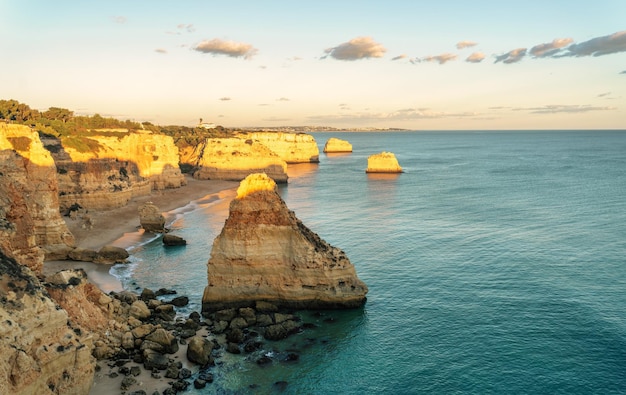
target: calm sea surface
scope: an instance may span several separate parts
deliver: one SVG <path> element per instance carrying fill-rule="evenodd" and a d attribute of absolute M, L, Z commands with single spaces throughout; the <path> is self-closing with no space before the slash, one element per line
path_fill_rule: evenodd
<path fill-rule="evenodd" d="M 193 390 L 187 393 L 273 393 L 310 394 L 528 393 L 597 394 L 626 393 L 626 131 L 594 131 L 526 132 L 492 132 L 313 133 L 321 151 L 328 137 L 340 137 L 353 143 L 352 155 L 320 155 L 320 164 L 290 166 L 290 183 L 279 190 L 290 209 L 310 228 L 329 243 L 344 250 L 369 288 L 368 301 L 362 309 L 302 315 L 319 326 L 280 342 L 265 342 L 265 348 L 257 354 L 236 356 L 225 353 L 213 384 L 201 391 Z M 126 287 L 173 288 L 193 299 L 188 311 L 200 309 L 211 243 L 221 230 L 233 192 L 207 198 L 174 212 L 173 233 L 188 239 L 188 247 L 165 250 L 158 239 L 132 249 L 134 264 L 113 268 Z M 405 173 L 397 175 L 366 175 L 367 156 L 383 151 L 394 152 Z M 270 366 L 260 367 L 254 362 L 263 353 L 275 359 Z M 299 352 L 299 362 L 284 362 L 286 352 Z M 286 388 L 273 384 L 285 380 Z"/>

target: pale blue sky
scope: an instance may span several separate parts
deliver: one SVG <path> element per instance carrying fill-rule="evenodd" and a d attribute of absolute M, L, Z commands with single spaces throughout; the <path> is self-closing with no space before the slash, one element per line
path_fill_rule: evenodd
<path fill-rule="evenodd" d="M 94 114 L 164 124 L 194 125 L 199 118 L 229 127 L 244 126 L 321 125 L 344 127 L 397 127 L 413 129 L 525 129 L 626 128 L 626 1 L 395 1 L 47 1 L 1 0 L 0 5 L 0 99 L 15 99 L 42 110 L 52 106 L 69 108 L 81 114 Z"/>

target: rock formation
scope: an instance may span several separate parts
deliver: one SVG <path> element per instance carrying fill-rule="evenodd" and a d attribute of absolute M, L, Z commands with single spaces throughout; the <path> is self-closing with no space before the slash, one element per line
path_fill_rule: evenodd
<path fill-rule="evenodd" d="M 240 181 L 250 174 L 258 172 L 264 172 L 278 183 L 286 183 L 288 178 L 287 173 L 287 165 L 282 159 L 263 144 L 256 141 L 237 138 L 212 138 L 206 140 L 205 147 L 197 164 L 198 170 L 192 175 L 198 179 L 214 179 Z"/>
<path fill-rule="evenodd" d="M 88 394 L 92 385 L 95 369 L 95 360 L 92 356 L 93 344 L 92 337 L 69 322 L 67 312 L 52 301 L 43 286 L 30 270 L 0 252 L 0 326 L 0 394 Z"/>
<path fill-rule="evenodd" d="M 304 133 L 263 132 L 241 132 L 236 135 L 243 139 L 249 139 L 257 141 L 263 144 L 276 154 L 288 164 L 297 163 L 319 163 L 319 150 L 316 142 L 312 135 Z"/>
<path fill-rule="evenodd" d="M 151 202 L 147 202 L 138 207 L 140 224 L 145 232 L 161 233 L 165 231 L 165 218 L 162 214 L 158 207 Z"/>
<path fill-rule="evenodd" d="M 46 145 L 53 153 L 58 170 L 61 209 L 65 210 L 76 202 L 87 209 L 107 209 L 125 206 L 132 197 L 149 195 L 152 190 L 160 190 L 168 188 L 176 188 L 186 184 L 186 180 L 179 167 L 178 149 L 174 144 L 172 137 L 144 131 L 130 133 L 125 129 L 119 130 L 101 130 L 93 135 L 67 138 L 61 141 L 49 138 Z"/>
<path fill-rule="evenodd" d="M 325 144 L 323 152 L 328 153 L 345 153 L 352 152 L 352 145 L 348 141 L 336 138 L 329 138 Z"/>
<path fill-rule="evenodd" d="M 54 259 L 66 257 L 74 243 L 74 238 L 59 213 L 58 189 L 55 164 L 50 154 L 44 147 L 39 138 L 38 134 L 26 126 L 0 123 L 0 250 L 32 269 L 37 274 L 41 273 L 44 258 Z"/>
<path fill-rule="evenodd" d="M 381 153 L 372 155 L 368 157 L 368 166 L 366 170 L 367 173 L 399 173 L 403 172 L 394 154 L 390 152 L 381 152 Z"/>
<path fill-rule="evenodd" d="M 254 305 L 257 301 L 271 302 L 280 306 L 298 308 L 350 308 L 363 305 L 368 287 L 357 277 L 355 269 L 343 251 L 328 244 L 304 225 L 286 205 L 277 192 L 276 184 L 264 174 L 252 174 L 240 183 L 236 198 L 230 203 L 230 213 L 220 234 L 214 241 L 208 267 L 208 285 L 205 289 L 202 302 L 203 314 L 227 307 L 242 307 Z"/>

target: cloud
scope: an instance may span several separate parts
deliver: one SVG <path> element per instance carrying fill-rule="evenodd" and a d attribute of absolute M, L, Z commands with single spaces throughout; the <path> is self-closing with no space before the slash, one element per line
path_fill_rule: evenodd
<path fill-rule="evenodd" d="M 276 99 L 276 101 L 287 102 L 285 101 L 289 101 L 291 100 L 285 97 L 281 97 L 281 98 Z"/>
<path fill-rule="evenodd" d="M 462 118 L 469 118 L 474 119 L 482 114 L 475 112 L 465 112 L 451 113 L 439 111 L 435 111 L 429 108 L 406 108 L 390 112 L 371 113 L 366 111 L 354 113 L 333 115 L 321 115 L 307 117 L 313 121 L 327 121 L 345 122 L 368 121 L 401 121 L 427 119 L 432 119 L 453 118 L 457 119 Z"/>
<path fill-rule="evenodd" d="M 229 97 L 222 97 L 218 99 L 221 101 L 228 101 L 233 100 Z"/>
<path fill-rule="evenodd" d="M 407 58 L 407 55 L 406 54 L 403 54 L 396 56 L 391 59 L 393 61 L 395 61 Z"/>
<path fill-rule="evenodd" d="M 421 59 L 421 61 L 430 62 L 436 61 L 437 62 L 441 65 L 442 65 L 449 61 L 456 60 L 457 56 L 458 55 L 447 53 L 435 56 L 428 56 Z"/>
<path fill-rule="evenodd" d="M 154 50 L 156 51 L 155 52 L 162 54 L 166 54 L 168 53 L 167 50 L 166 50 L 162 48 L 158 48 Z"/>
<path fill-rule="evenodd" d="M 460 50 L 466 48 L 476 46 L 477 44 L 476 42 L 468 41 L 461 41 L 456 44 L 456 48 Z"/>
<path fill-rule="evenodd" d="M 595 111 L 606 111 L 615 110 L 617 107 L 611 107 L 605 106 L 603 107 L 587 105 L 546 105 L 541 107 L 517 108 L 513 108 L 514 111 L 528 111 L 532 113 L 539 114 L 571 113 L 581 113 Z"/>
<path fill-rule="evenodd" d="M 177 29 L 182 30 L 184 30 L 190 33 L 195 31 L 196 30 L 193 24 L 179 24 L 178 26 L 177 24 Z"/>
<path fill-rule="evenodd" d="M 485 55 L 481 52 L 475 52 L 473 53 L 467 57 L 465 61 L 471 63 L 478 63 L 482 62 L 485 58 Z"/>
<path fill-rule="evenodd" d="M 605 93 L 601 93 L 596 96 L 600 98 L 602 97 L 606 97 L 611 95 L 611 92 L 603 92 Z"/>
<path fill-rule="evenodd" d="M 623 71 L 618 74 L 626 74 L 626 70 Z"/>
<path fill-rule="evenodd" d="M 196 46 L 193 49 L 199 52 L 217 55 L 225 55 L 231 57 L 242 57 L 247 60 L 251 58 L 259 51 L 250 44 L 223 40 L 219 39 L 213 39 L 211 40 L 205 40 L 201 42 Z"/>
<path fill-rule="evenodd" d="M 530 54 L 536 58 L 550 57 L 555 55 L 561 51 L 561 49 L 565 47 L 573 42 L 573 38 L 562 38 L 560 39 L 555 39 L 549 43 L 543 43 L 535 46 L 530 49 Z"/>
<path fill-rule="evenodd" d="M 506 53 L 498 56 L 496 56 L 496 60 L 494 63 L 502 62 L 506 64 L 516 63 L 522 60 L 522 58 L 526 55 L 527 49 L 525 48 L 517 48 Z"/>
<path fill-rule="evenodd" d="M 610 35 L 599 37 L 577 44 L 570 45 L 567 49 L 568 52 L 561 56 L 572 56 L 576 57 L 589 56 L 599 56 L 622 52 L 626 52 L 626 31 L 621 31 Z"/>
<path fill-rule="evenodd" d="M 381 44 L 377 43 L 370 37 L 358 37 L 334 47 L 325 50 L 326 55 L 321 58 L 323 59 L 329 56 L 338 60 L 342 60 L 351 61 L 369 58 L 378 58 L 383 57 L 386 50 Z"/>
<path fill-rule="evenodd" d="M 123 16 L 114 16 L 110 18 L 116 23 L 119 24 L 124 24 L 127 22 L 127 18 Z"/>

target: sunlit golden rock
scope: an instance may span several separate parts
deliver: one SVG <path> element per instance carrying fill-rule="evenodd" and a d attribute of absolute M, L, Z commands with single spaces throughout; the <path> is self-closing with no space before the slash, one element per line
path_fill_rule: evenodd
<path fill-rule="evenodd" d="M 398 162 L 394 154 L 390 152 L 381 152 L 381 153 L 372 155 L 368 157 L 368 165 L 366 171 L 368 173 L 402 173 L 403 171 Z"/>
<path fill-rule="evenodd" d="M 74 237 L 69 231 L 59 212 L 58 189 L 55 164 L 50 154 L 44 147 L 37 133 L 26 126 L 0 123 L 0 249 L 29 267 L 36 273 L 41 273 L 44 258 L 55 259 L 66 257 L 74 243 Z"/>
<path fill-rule="evenodd" d="M 278 193 L 276 186 L 270 178 L 262 174 L 252 174 L 242 181 L 236 197 L 231 203 L 229 216 L 219 236 L 214 240 L 208 267 L 208 283 L 203 296 L 203 311 L 208 312 L 231 306 L 249 306 L 258 301 L 265 301 L 286 307 L 301 308 L 350 308 L 362 305 L 366 300 L 367 286 L 357 277 L 355 268 L 343 251 L 328 244 L 304 225 L 286 205 Z"/>
<path fill-rule="evenodd" d="M 255 140 L 263 144 L 276 154 L 288 164 L 295 163 L 315 163 L 319 162 L 319 149 L 315 140 L 311 135 L 303 133 L 264 132 L 241 132 L 237 134 L 238 138 Z"/>
<path fill-rule="evenodd" d="M 206 140 L 202 155 L 199 159 L 197 165 L 198 169 L 193 174 L 194 178 L 201 179 L 211 179 L 240 181 L 250 174 L 258 172 L 264 172 L 275 181 L 281 183 L 287 182 L 287 163 L 266 146 L 256 141 L 237 138 L 211 138 Z"/>
<path fill-rule="evenodd" d="M 336 138 L 329 138 L 325 144 L 323 152 L 328 153 L 345 153 L 352 152 L 352 145 L 348 141 Z"/>

